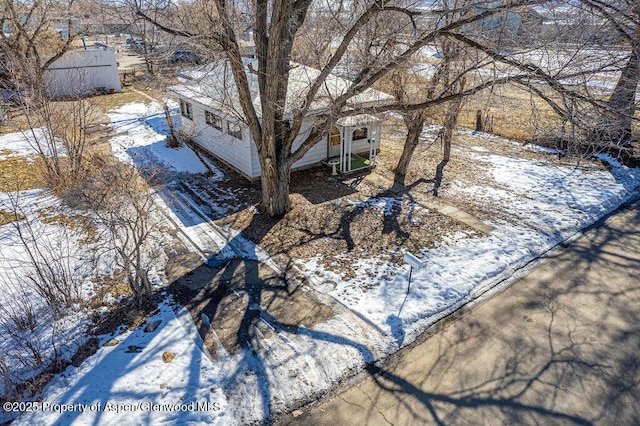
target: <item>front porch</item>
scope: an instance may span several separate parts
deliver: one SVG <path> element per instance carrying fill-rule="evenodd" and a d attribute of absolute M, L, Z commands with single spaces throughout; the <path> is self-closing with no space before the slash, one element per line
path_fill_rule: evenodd
<path fill-rule="evenodd" d="M 352 154 L 350 163 L 346 165 L 341 162 L 339 157 L 334 157 L 323 163 L 332 168 L 332 175 L 337 175 L 338 173 L 347 174 L 366 169 L 371 168 L 375 165 L 374 162 L 358 154 Z"/>
<path fill-rule="evenodd" d="M 332 168 L 332 174 L 342 173 L 347 174 L 361 170 L 371 168 L 375 166 L 376 155 L 380 145 L 381 123 L 378 118 L 365 114 L 340 118 L 328 136 L 327 153 L 327 160 L 325 164 Z"/>

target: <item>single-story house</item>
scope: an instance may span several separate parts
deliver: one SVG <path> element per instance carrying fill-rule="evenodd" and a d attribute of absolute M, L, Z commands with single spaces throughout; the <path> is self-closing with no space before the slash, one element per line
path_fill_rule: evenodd
<path fill-rule="evenodd" d="M 256 179 L 262 174 L 256 146 L 244 121 L 231 69 L 227 61 L 220 61 L 179 74 L 179 84 L 169 88 L 168 92 L 179 99 L 183 132 L 187 133 L 196 144 L 233 167 L 249 179 Z M 368 89 L 350 100 L 347 109 L 330 132 L 293 165 L 293 170 L 326 163 L 345 173 L 372 166 L 375 162 L 375 155 L 380 148 L 381 122 L 375 116 L 359 113 L 360 108 L 380 105 L 393 101 L 393 96 L 373 89 Z M 333 99 L 345 92 L 351 84 L 349 80 L 330 74 L 311 106 L 293 146 L 294 151 L 305 140 L 323 112 L 330 106 Z M 302 102 L 311 84 L 319 74 L 319 70 L 292 62 L 285 111 L 288 116 Z M 257 68 L 255 59 L 245 58 L 244 63 L 250 85 L 254 105 L 259 115 L 261 105 L 256 74 L 251 70 Z"/>
<path fill-rule="evenodd" d="M 47 95 L 51 97 L 72 97 L 90 94 L 94 92 L 122 92 L 115 51 L 111 46 L 101 45 L 101 47 L 89 47 L 67 51 L 47 68 L 44 75 Z"/>

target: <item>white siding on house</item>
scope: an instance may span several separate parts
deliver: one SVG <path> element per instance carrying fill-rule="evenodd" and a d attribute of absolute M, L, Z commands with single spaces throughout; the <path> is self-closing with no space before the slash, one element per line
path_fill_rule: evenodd
<path fill-rule="evenodd" d="M 208 106 L 233 115 L 242 109 L 240 105 L 234 79 L 228 62 L 223 60 L 214 62 L 179 74 L 179 84 L 172 86 L 167 90 L 180 98 L 188 100 L 203 107 Z M 199 127 L 194 133 L 193 137 L 199 144 L 249 177 L 254 179 L 262 174 L 257 149 L 246 127 L 243 132 L 243 143 L 239 145 L 213 129 L 206 129 L 204 110 L 195 108 L 193 120 Z M 330 106 L 331 100 L 345 93 L 353 84 L 348 80 L 332 74 L 328 76 L 321 90 L 310 106 L 301 130 L 292 147 L 295 152 L 308 135 L 308 131 L 318 119 L 316 113 L 322 113 Z M 297 63 L 291 70 L 286 98 L 285 116 L 292 114 L 292 109 L 307 92 L 321 71 Z M 293 166 L 293 170 L 319 164 L 328 157 L 328 139 L 326 135 L 298 161 Z M 359 108 L 393 101 L 393 97 L 373 89 L 368 89 L 361 94 L 355 96 L 347 103 L 353 107 L 353 115 Z M 250 90 L 251 100 L 259 118 L 262 113 L 257 77 L 250 69 L 254 62 L 243 59 Z M 378 150 L 380 143 L 380 138 L 376 136 L 373 148 L 366 139 L 350 146 L 350 152 L 368 154 L 371 148 Z M 348 126 L 363 125 L 378 121 L 371 117 L 348 116 L 353 118 Z M 371 127 L 371 134 L 374 127 L 379 128 L 378 124 Z M 222 143 L 222 135 L 227 142 Z M 336 155 L 334 145 L 332 155 Z"/>
<path fill-rule="evenodd" d="M 352 153 L 363 153 L 368 154 L 370 147 L 368 140 L 359 140 L 352 142 Z M 376 139 L 373 148 L 374 150 L 378 150 L 380 147 L 380 132 L 377 130 L 377 126 L 368 126 L 368 138 L 369 140 Z"/>
<path fill-rule="evenodd" d="M 327 140 L 326 135 L 304 155 L 303 158 L 296 162 L 293 166 L 293 170 L 307 166 L 318 164 L 323 160 L 327 159 Z M 301 137 L 294 142 L 294 149 L 297 149 L 303 141 Z"/>
<path fill-rule="evenodd" d="M 251 138 L 250 147 L 250 153 L 251 165 L 253 176 L 253 177 L 257 177 L 261 176 L 261 168 L 257 151 L 257 148 L 255 144 Z"/>
<path fill-rule="evenodd" d="M 327 137 L 325 136 L 305 154 L 305 156 L 293 165 L 293 169 L 299 168 L 316 164 L 318 164 L 327 158 L 327 143 L 328 145 Z M 301 128 L 300 134 L 294 142 L 293 148 L 294 150 L 298 148 L 306 138 L 313 125 L 316 124 L 316 119 L 312 117 L 308 117 L 303 120 Z"/>
<path fill-rule="evenodd" d="M 292 170 L 318 164 L 327 158 L 327 138 L 323 138 L 315 145 L 298 161 L 293 165 Z M 293 150 L 296 150 L 302 143 L 311 127 L 315 123 L 316 119 L 308 117 L 304 119 L 299 135 L 294 142 L 293 146 Z M 261 175 L 261 170 L 256 145 L 251 142 L 252 166 L 256 177 Z"/>
<path fill-rule="evenodd" d="M 261 176 L 261 168 L 256 147 L 251 138 L 248 128 L 243 125 L 243 136 L 242 140 L 235 138 L 227 133 L 227 127 L 228 119 L 212 108 L 206 107 L 193 99 L 181 98 L 186 102 L 191 103 L 193 119 L 189 119 L 183 116 L 182 121 L 183 130 L 200 146 L 209 152 L 237 169 L 246 176 L 252 179 Z M 303 156 L 303 158 L 293 164 L 292 170 L 303 168 L 318 164 L 327 159 L 328 137 L 324 137 Z M 297 149 L 308 135 L 308 131 L 315 123 L 316 119 L 312 117 L 306 117 L 303 122 L 299 137 L 294 141 L 293 150 Z M 205 109 L 223 117 L 223 127 L 222 132 L 207 124 L 205 118 Z M 368 154 L 370 150 L 370 144 L 367 139 L 353 142 L 351 152 Z M 374 150 L 379 149 L 380 144 L 379 126 L 368 126 L 368 139 L 375 139 Z"/>
<path fill-rule="evenodd" d="M 246 127 L 243 131 L 243 140 L 238 139 L 226 133 L 220 131 L 205 123 L 205 106 L 191 100 L 184 100 L 192 104 L 193 112 L 193 121 L 181 116 L 183 130 L 192 137 L 197 144 L 212 154 L 233 166 L 250 178 L 254 178 L 259 176 L 259 166 L 257 173 L 253 167 L 252 156 L 252 150 L 249 145 L 255 145 L 249 142 L 249 137 Z M 223 130 L 226 130 L 226 123 L 224 123 Z M 214 112 L 210 109 L 207 110 Z"/>

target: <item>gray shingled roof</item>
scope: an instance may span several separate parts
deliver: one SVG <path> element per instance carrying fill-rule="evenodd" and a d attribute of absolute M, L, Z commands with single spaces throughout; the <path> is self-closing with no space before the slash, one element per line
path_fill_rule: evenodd
<path fill-rule="evenodd" d="M 180 83 L 167 89 L 179 96 L 183 97 L 232 115 L 242 116 L 237 90 L 228 61 L 221 61 L 208 64 L 178 74 Z M 320 74 L 319 70 L 292 62 L 285 110 L 288 115 L 300 106 L 306 94 L 316 77 Z M 347 79 L 331 74 L 326 80 L 309 109 L 309 115 L 320 113 L 328 108 L 336 97 L 344 93 L 352 83 Z M 368 89 L 349 100 L 347 105 L 357 111 L 358 106 L 362 107 L 388 103 L 394 100 L 392 96 L 374 89 Z M 257 68 L 256 60 L 246 59 L 245 64 L 254 106 L 260 117 L 261 111 L 261 106 L 256 73 L 248 72 L 248 65 L 252 64 L 253 69 Z"/>

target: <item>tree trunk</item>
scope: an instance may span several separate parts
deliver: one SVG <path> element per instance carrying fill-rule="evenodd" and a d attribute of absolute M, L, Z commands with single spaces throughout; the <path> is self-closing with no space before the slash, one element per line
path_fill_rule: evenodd
<path fill-rule="evenodd" d="M 612 111 L 615 115 L 612 120 L 604 124 L 605 128 L 601 130 L 601 136 L 613 143 L 623 145 L 629 141 L 631 134 L 632 117 L 634 115 L 636 92 L 640 78 L 640 55 L 637 49 L 633 49 L 626 65 L 622 72 L 614 90 L 609 99 L 608 104 Z"/>
<path fill-rule="evenodd" d="M 449 108 L 448 107 L 447 116 L 444 126 L 445 128 L 442 139 L 443 145 L 443 160 L 445 163 L 450 160 L 451 146 L 452 135 L 455 128 L 456 128 L 460 110 L 461 108 L 462 101 L 460 98 L 459 100 L 453 101 Z"/>
<path fill-rule="evenodd" d="M 410 118 L 405 118 L 405 124 L 408 131 L 401 156 L 395 170 L 394 183 L 404 186 L 407 171 L 413 154 L 419 142 L 419 139 L 424 127 L 425 113 L 421 111 Z"/>
<path fill-rule="evenodd" d="M 264 157 L 260 159 L 262 171 L 261 179 L 262 197 L 261 206 L 265 213 L 272 217 L 282 217 L 291 210 L 291 205 L 289 197 L 291 167 L 285 159 L 279 158 Z"/>
<path fill-rule="evenodd" d="M 482 117 L 482 110 L 480 109 L 479 108 L 476 112 L 476 119 L 475 130 L 479 132 L 485 131 L 484 130 L 484 129 Z"/>
<path fill-rule="evenodd" d="M 171 114 L 168 104 L 163 102 L 163 108 L 168 127 L 169 133 L 167 136 L 166 143 L 167 147 L 172 148 L 179 148 L 180 144 Z"/>

